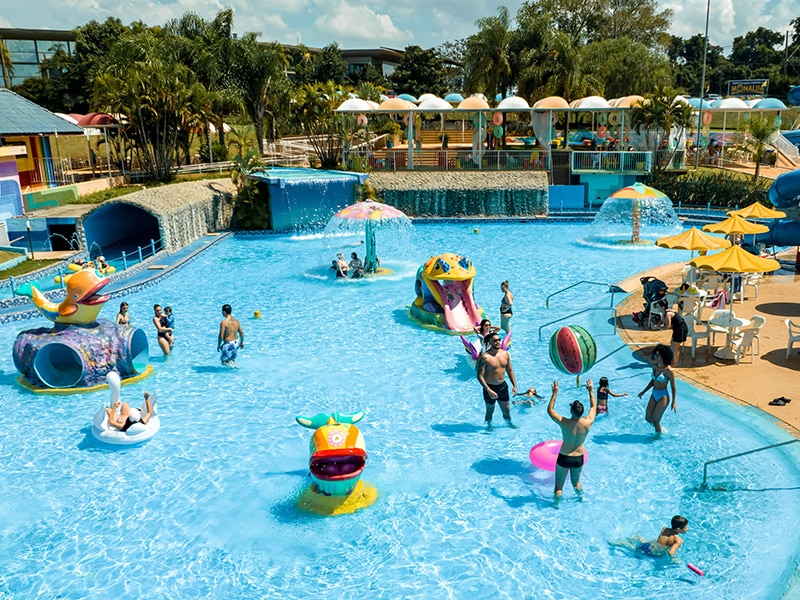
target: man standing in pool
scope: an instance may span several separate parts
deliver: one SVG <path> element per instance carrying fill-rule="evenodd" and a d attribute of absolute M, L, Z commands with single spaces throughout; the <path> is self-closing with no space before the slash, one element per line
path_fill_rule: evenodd
<path fill-rule="evenodd" d="M 496 403 L 499 402 L 503 417 L 510 428 L 516 428 L 511 419 L 509 406 L 510 400 L 508 385 L 505 380 L 506 372 L 511 380 L 513 393 L 516 394 L 517 385 L 509 353 L 501 348 L 501 340 L 497 333 L 493 332 L 487 335 L 484 340 L 487 350 L 479 357 L 477 365 L 477 378 L 483 389 L 483 396 L 486 408 L 485 419 L 488 431 L 492 431 L 492 419 Z"/>
<path fill-rule="evenodd" d="M 221 353 L 221 361 L 223 366 L 235 367 L 235 363 L 238 353 L 238 349 L 244 348 L 244 335 L 239 321 L 231 315 L 232 309 L 228 303 L 222 306 L 223 321 L 221 321 L 218 339 L 218 349 Z"/>
<path fill-rule="evenodd" d="M 562 443 L 556 463 L 555 493 L 556 503 L 560 500 L 566 476 L 570 474 L 572 484 L 579 497 L 582 493 L 580 477 L 585 458 L 584 442 L 595 419 L 596 413 L 596 402 L 592 380 L 588 378 L 586 386 L 589 393 L 590 407 L 587 417 L 583 417 L 584 407 L 580 401 L 576 400 L 570 404 L 571 418 L 563 417 L 555 410 L 554 406 L 558 393 L 558 382 L 554 381 L 552 387 L 552 394 L 548 407 L 548 413 L 551 419 L 560 426 L 562 434 Z"/>

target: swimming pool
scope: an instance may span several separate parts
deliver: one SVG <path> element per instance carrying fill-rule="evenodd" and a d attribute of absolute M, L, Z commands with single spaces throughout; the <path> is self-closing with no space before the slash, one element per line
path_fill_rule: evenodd
<path fill-rule="evenodd" d="M 703 461 L 791 438 L 756 410 L 733 405 L 679 383 L 678 413 L 664 418 L 668 434 L 656 441 L 643 418 L 644 402 L 636 399 L 650 373 L 611 332 L 607 312 L 588 312 L 567 322 L 585 325 L 598 340 L 599 360 L 589 377 L 609 376 L 613 390 L 633 396 L 610 400 L 610 414 L 597 420 L 588 442 L 589 459 L 583 475 L 585 501 L 578 502 L 569 486 L 559 509 L 552 507 L 552 474 L 534 470 L 527 457 L 531 445 L 559 434 L 542 405 L 512 412 L 519 430 L 506 429 L 498 415 L 491 435 L 482 428 L 483 402 L 458 338 L 420 329 L 404 313 L 414 296 L 413 275 L 428 256 L 452 250 L 469 256 L 476 266 L 475 297 L 495 321 L 503 278 L 515 294 L 512 355 L 519 386 L 547 390 L 554 377 L 561 381 L 560 411 L 586 394 L 548 363 L 547 328 L 540 343 L 537 328 L 555 318 L 610 301 L 603 288 L 579 287 L 543 308 L 546 295 L 581 280 L 616 282 L 637 271 L 681 258 L 666 250 L 607 249 L 582 242 L 589 225 L 532 223 L 421 225 L 395 239 L 379 233 L 379 255 L 394 274 L 381 280 L 335 281 L 327 268 L 336 252 L 360 251 L 356 238 L 323 239 L 314 235 L 239 236 L 222 242 L 155 287 L 127 296 L 133 324 L 146 328 L 157 350 L 149 322 L 153 302 L 172 305 L 177 320 L 175 353 L 167 360 L 154 357 L 155 376 L 122 392 L 123 399 L 138 400 L 145 389 L 158 391 L 162 428 L 145 446 L 119 450 L 97 445 L 90 433 L 91 418 L 108 393 L 60 398 L 34 396 L 17 389 L 10 349 L 17 331 L 40 323 L 0 327 L 0 346 L 8 348 L 0 377 L 0 469 L 4 497 L 0 507 L 0 597 L 125 598 L 306 598 L 321 594 L 331 598 L 572 598 L 576 597 L 777 598 L 785 592 L 797 564 L 798 543 L 785 529 L 800 518 L 800 456 L 794 445 L 710 467 L 710 484 L 719 491 L 701 491 Z M 306 485 L 309 432 L 294 423 L 295 414 L 360 410 L 369 457 L 363 479 L 374 484 L 382 495 L 375 505 L 351 516 L 322 518 L 295 509 L 294 500 Z M 678 512 L 691 522 L 677 562 L 640 557 L 612 548 L 607 542 L 636 535 L 653 536 Z M 215 350 L 221 303 L 230 302 L 246 331 L 246 345 L 235 372 L 220 367 Z M 687 570 L 688 561 L 707 571 L 702 579 Z M 112 319 L 116 304 L 102 313 Z"/>

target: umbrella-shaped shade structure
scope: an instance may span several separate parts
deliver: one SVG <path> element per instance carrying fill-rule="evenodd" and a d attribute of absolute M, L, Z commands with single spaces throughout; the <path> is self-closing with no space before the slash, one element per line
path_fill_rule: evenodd
<path fill-rule="evenodd" d="M 731 244 L 729 240 L 720 238 L 706 234 L 695 227 L 693 227 L 679 234 L 660 238 L 656 241 L 656 245 L 666 248 L 672 249 L 696 251 L 703 251 L 720 249 L 730 247 Z"/>
<path fill-rule="evenodd" d="M 786 213 L 781 211 L 770 208 L 765 206 L 759 202 L 754 202 L 753 204 L 738 210 L 728 212 L 729 215 L 737 215 L 744 218 L 761 219 L 769 219 L 782 218 L 786 217 Z"/>
<path fill-rule="evenodd" d="M 378 228 L 391 227 L 410 227 L 411 221 L 403 212 L 392 206 L 371 200 L 367 200 L 350 205 L 337 212 L 330 220 L 326 226 L 325 233 L 365 233 L 365 250 L 364 273 L 378 273 L 378 266 L 375 239 L 375 233 Z"/>
<path fill-rule="evenodd" d="M 615 198 L 661 198 L 668 197 L 664 193 L 657 189 L 638 183 L 622 188 L 613 193 L 610 197 Z"/>
<path fill-rule="evenodd" d="M 592 236 L 601 239 L 619 238 L 624 235 L 627 243 L 640 243 L 643 237 L 651 240 L 680 231 L 680 222 L 668 196 L 659 190 L 639 183 L 619 189 L 608 197 L 597 214 L 592 229 Z"/>
<path fill-rule="evenodd" d="M 748 221 L 743 217 L 737 214 L 735 214 L 730 217 L 717 223 L 708 224 L 703 227 L 703 231 L 714 233 L 722 233 L 727 235 L 732 234 L 750 234 L 763 233 L 769 230 L 768 226 Z"/>
<path fill-rule="evenodd" d="M 697 257 L 690 261 L 692 265 L 699 269 L 727 273 L 754 273 L 771 272 L 780 269 L 780 263 L 773 259 L 765 258 L 754 255 L 737 245 L 735 245 L 723 251 L 712 255 Z"/>

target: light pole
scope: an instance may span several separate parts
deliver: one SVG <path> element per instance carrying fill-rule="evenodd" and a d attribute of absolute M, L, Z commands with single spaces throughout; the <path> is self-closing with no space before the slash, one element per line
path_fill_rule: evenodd
<path fill-rule="evenodd" d="M 706 67 L 707 61 L 708 31 L 710 8 L 710 0 L 707 0 L 707 10 L 705 28 L 705 37 L 704 44 L 703 65 L 701 78 L 700 105 L 698 119 L 695 168 L 699 169 L 700 143 L 700 137 L 704 104 L 705 84 Z"/>
<path fill-rule="evenodd" d="M 34 260 L 34 254 L 32 242 L 31 231 L 31 224 L 30 220 L 26 220 L 26 224 L 28 237 L 29 245 L 31 256 L 31 260 Z"/>

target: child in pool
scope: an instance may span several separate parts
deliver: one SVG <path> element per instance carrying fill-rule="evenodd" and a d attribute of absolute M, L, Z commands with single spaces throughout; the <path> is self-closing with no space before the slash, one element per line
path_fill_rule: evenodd
<path fill-rule="evenodd" d="M 686 533 L 688 529 L 688 520 L 684 517 L 680 515 L 675 515 L 671 520 L 670 527 L 664 527 L 656 540 L 646 540 L 640 536 L 635 536 L 629 539 L 609 543 L 614 546 L 619 546 L 631 549 L 651 557 L 659 557 L 668 555 L 673 558 L 683 541 L 680 535 Z"/>
<path fill-rule="evenodd" d="M 597 411 L 598 414 L 604 414 L 608 412 L 608 408 L 607 403 L 609 395 L 616 397 L 627 397 L 628 393 L 619 394 L 612 392 L 609 388 L 609 382 L 607 377 L 600 377 L 597 393 L 597 400 L 598 404 Z"/>
<path fill-rule="evenodd" d="M 162 320 L 162 325 L 165 327 L 171 330 L 166 334 L 170 347 L 174 347 L 174 336 L 175 320 L 170 306 L 166 306 L 164 309 L 164 316 Z"/>
<path fill-rule="evenodd" d="M 519 400 L 514 400 L 512 404 L 516 405 L 535 406 L 537 402 L 537 399 L 542 399 L 543 397 L 537 393 L 536 388 L 528 388 L 527 391 L 522 394 L 517 395 L 525 399 Z"/>

